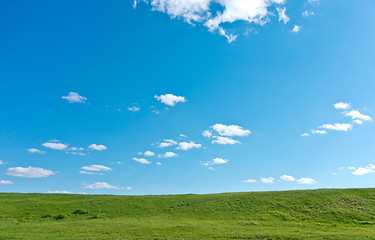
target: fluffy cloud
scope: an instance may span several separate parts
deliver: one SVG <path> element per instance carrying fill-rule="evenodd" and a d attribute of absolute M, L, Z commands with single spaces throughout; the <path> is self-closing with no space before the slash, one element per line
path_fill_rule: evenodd
<path fill-rule="evenodd" d="M 173 152 L 167 152 L 161 156 L 164 158 L 169 158 L 178 156 L 179 155 Z"/>
<path fill-rule="evenodd" d="M 332 130 L 343 131 L 347 131 L 352 128 L 352 124 L 344 123 L 334 123 L 336 124 L 331 125 L 333 124 L 325 124 L 319 127 L 319 128 L 323 128 Z"/>
<path fill-rule="evenodd" d="M 68 148 L 68 145 L 61 143 L 57 140 L 49 140 L 51 141 L 42 144 L 42 146 L 46 147 L 47 148 L 58 150 L 64 150 Z"/>
<path fill-rule="evenodd" d="M 167 147 L 174 145 L 177 145 L 177 142 L 173 140 L 169 139 L 165 139 L 164 141 L 159 144 L 158 148 L 162 148 Z"/>
<path fill-rule="evenodd" d="M 345 112 L 344 115 L 347 116 L 351 117 L 353 119 L 365 120 L 366 121 L 372 120 L 372 118 L 370 116 L 361 114 L 360 112 L 356 110 L 353 110 L 349 112 Z"/>
<path fill-rule="evenodd" d="M 282 175 L 280 178 L 281 180 L 289 182 L 294 181 L 295 181 L 295 178 L 291 176 L 287 175 Z"/>
<path fill-rule="evenodd" d="M 45 153 L 45 151 L 41 151 L 41 150 L 34 148 L 30 148 L 32 149 L 28 149 L 28 152 L 32 153 L 36 153 L 43 154 Z"/>
<path fill-rule="evenodd" d="M 289 17 L 287 16 L 285 12 L 286 10 L 285 6 L 284 8 L 277 8 L 279 7 L 276 8 L 279 15 L 279 21 L 283 21 L 285 25 L 289 20 Z"/>
<path fill-rule="evenodd" d="M 264 183 L 273 183 L 274 182 L 274 178 L 272 177 L 265 178 L 261 177 L 261 182 Z"/>
<path fill-rule="evenodd" d="M 347 103 L 339 102 L 335 104 L 334 103 L 334 108 L 337 109 L 341 109 L 345 110 L 350 108 L 351 107 L 351 103 Z"/>
<path fill-rule="evenodd" d="M 253 183 L 258 182 L 256 180 L 252 179 L 246 179 L 248 180 L 244 180 L 243 182 L 248 183 Z"/>
<path fill-rule="evenodd" d="M 250 134 L 251 132 L 248 130 L 242 128 L 242 127 L 235 125 L 228 125 L 220 124 L 216 124 L 210 127 L 220 135 L 223 136 L 235 137 L 236 136 L 246 136 Z"/>
<path fill-rule="evenodd" d="M 352 167 L 351 166 L 350 170 L 356 170 L 352 172 L 353 175 L 357 175 L 360 176 L 372 173 L 375 173 L 375 165 L 371 164 L 369 166 L 356 168 Z"/>
<path fill-rule="evenodd" d="M 0 185 L 8 185 L 15 184 L 11 181 L 5 180 L 0 180 Z"/>
<path fill-rule="evenodd" d="M 181 18 L 186 22 L 192 24 L 200 23 L 207 27 L 210 32 L 217 32 L 227 38 L 229 42 L 234 41 L 238 35 L 229 32 L 222 26 L 238 21 L 262 25 L 269 21 L 269 16 L 274 14 L 268 10 L 273 5 L 280 5 L 286 2 L 282 0 L 215 0 L 141 0 L 146 3 L 150 3 L 153 9 L 154 10 L 166 13 L 173 18 Z M 214 4 L 219 4 L 223 11 L 217 11 Z M 132 6 L 135 7 L 140 0 L 136 0 Z"/>
<path fill-rule="evenodd" d="M 229 160 L 220 158 L 216 158 L 212 160 L 213 164 L 224 164 L 229 162 L 227 161 Z"/>
<path fill-rule="evenodd" d="M 105 182 L 97 182 L 93 184 L 87 184 L 81 188 L 94 189 L 119 189 L 118 187 L 111 185 Z"/>
<path fill-rule="evenodd" d="M 187 150 L 189 150 L 195 148 L 199 149 L 199 148 L 203 146 L 201 144 L 197 144 L 194 142 L 180 142 L 178 145 L 180 146 L 176 148 L 179 149 L 186 151 Z"/>
<path fill-rule="evenodd" d="M 146 156 L 150 157 L 155 156 L 155 153 L 150 151 L 147 151 L 143 154 Z"/>
<path fill-rule="evenodd" d="M 93 150 L 102 151 L 107 149 L 107 147 L 103 145 L 92 144 L 87 147 Z"/>
<path fill-rule="evenodd" d="M 300 178 L 300 179 L 296 181 L 300 184 L 315 184 L 316 182 L 314 179 L 310 178 Z"/>
<path fill-rule="evenodd" d="M 172 94 L 164 94 L 159 96 L 155 95 L 155 98 L 161 102 L 169 106 L 175 106 L 177 103 L 182 102 L 186 102 L 186 101 L 185 97 L 180 96 L 176 96 Z"/>
<path fill-rule="evenodd" d="M 38 178 L 47 177 L 51 175 L 55 175 L 54 171 L 43 169 L 44 168 L 32 167 L 25 168 L 21 167 L 16 167 L 14 168 L 9 168 L 7 171 L 7 175 L 12 176 L 30 178 Z"/>
<path fill-rule="evenodd" d="M 134 112 L 140 111 L 140 107 L 132 106 L 133 107 L 128 107 L 127 110 Z"/>
<path fill-rule="evenodd" d="M 202 135 L 205 137 L 209 138 L 213 135 L 212 134 L 209 130 L 206 130 L 202 132 Z"/>
<path fill-rule="evenodd" d="M 112 169 L 108 167 L 101 165 L 91 165 L 89 166 L 85 166 L 80 169 L 82 169 L 86 171 L 111 171 Z"/>
<path fill-rule="evenodd" d="M 145 164 L 149 164 L 151 163 L 147 160 L 143 158 L 134 158 L 132 159 L 140 163 Z"/>
<path fill-rule="evenodd" d="M 84 97 L 79 95 L 78 93 L 74 92 L 69 92 L 68 96 L 62 96 L 63 99 L 65 99 L 71 103 L 86 103 L 84 102 L 88 99 Z"/>
<path fill-rule="evenodd" d="M 300 32 L 302 28 L 301 26 L 295 25 L 294 24 L 293 30 L 292 28 L 291 32 L 296 33 Z"/>
<path fill-rule="evenodd" d="M 215 143 L 223 145 L 227 145 L 228 144 L 232 145 L 237 143 L 241 143 L 239 141 L 232 139 L 228 137 L 215 136 L 216 140 L 214 140 L 212 141 L 213 145 Z"/>

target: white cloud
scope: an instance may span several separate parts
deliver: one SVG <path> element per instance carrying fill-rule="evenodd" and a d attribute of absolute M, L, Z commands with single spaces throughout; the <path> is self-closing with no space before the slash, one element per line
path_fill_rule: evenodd
<path fill-rule="evenodd" d="M 81 174 L 94 175 L 101 175 L 103 174 L 98 174 L 93 172 L 81 171 L 80 172 Z"/>
<path fill-rule="evenodd" d="M 311 133 L 314 134 L 318 134 L 323 135 L 321 134 L 326 134 L 327 132 L 323 130 L 312 130 Z"/>
<path fill-rule="evenodd" d="M 169 106 L 175 106 L 177 103 L 182 102 L 186 102 L 186 101 L 185 97 L 180 96 L 176 96 L 172 94 L 164 94 L 159 96 L 155 95 L 155 98 L 161 102 Z"/>
<path fill-rule="evenodd" d="M 312 11 L 304 11 L 302 14 L 303 17 L 309 17 L 314 15 L 315 13 Z"/>
<path fill-rule="evenodd" d="M 21 167 L 15 167 L 13 168 L 9 168 L 7 171 L 7 175 L 12 176 L 30 178 L 38 178 L 47 177 L 51 175 L 55 175 L 54 171 L 43 169 L 44 168 L 32 167 L 25 168 Z"/>
<path fill-rule="evenodd" d="M 55 194 L 75 194 L 73 192 L 62 190 L 64 191 L 48 191 L 48 193 Z"/>
<path fill-rule="evenodd" d="M 71 103 L 86 103 L 84 102 L 88 99 L 84 97 L 79 95 L 78 93 L 74 92 L 69 92 L 68 96 L 64 96 L 61 98 L 65 99 Z"/>
<path fill-rule="evenodd" d="M 363 121 L 358 119 L 354 120 L 353 122 L 359 125 L 362 125 L 363 123 Z"/>
<path fill-rule="evenodd" d="M 179 136 L 184 138 L 188 137 L 186 136 L 187 135 L 181 134 Z"/>
<path fill-rule="evenodd" d="M 252 179 L 246 179 L 248 180 L 244 180 L 243 182 L 248 183 L 253 183 L 258 182 L 256 180 Z"/>
<path fill-rule="evenodd" d="M 177 142 L 173 140 L 169 139 L 165 139 L 164 141 L 159 144 L 158 148 L 162 148 L 167 147 L 174 145 L 177 145 Z"/>
<path fill-rule="evenodd" d="M 103 145 L 92 144 L 87 147 L 93 150 L 102 151 L 107 149 L 107 147 Z"/>
<path fill-rule="evenodd" d="M 85 166 L 80 169 L 82 169 L 86 171 L 111 171 L 112 169 L 108 167 L 101 165 L 91 165 L 89 166 Z"/>
<path fill-rule="evenodd" d="M 81 188 L 94 189 L 119 189 L 118 187 L 111 185 L 105 182 L 97 182 L 93 184 L 87 184 Z"/>
<path fill-rule="evenodd" d="M 125 189 L 129 190 L 132 190 L 132 187 L 128 187 Z"/>
<path fill-rule="evenodd" d="M 0 161 L 0 165 L 4 164 L 4 163 L 1 159 Z"/>
<path fill-rule="evenodd" d="M 345 112 L 344 115 L 347 116 L 351 117 L 353 119 L 358 119 L 368 121 L 373 119 L 370 116 L 361 114 L 360 112 L 356 110 L 353 110 L 349 112 Z"/>
<path fill-rule="evenodd" d="M 273 183 L 274 182 L 274 178 L 272 177 L 265 178 L 261 177 L 261 182 L 264 183 Z"/>
<path fill-rule="evenodd" d="M 220 158 L 216 158 L 212 160 L 213 164 L 224 164 L 229 162 L 227 161 L 229 160 Z"/>
<path fill-rule="evenodd" d="M 159 162 L 155 163 L 158 165 L 162 165 L 163 164 Z"/>
<path fill-rule="evenodd" d="M 213 135 L 212 134 L 209 130 L 206 130 L 202 132 L 202 135 L 205 137 L 209 138 Z"/>
<path fill-rule="evenodd" d="M 352 124 L 344 123 L 334 123 L 336 124 L 331 125 L 333 124 L 325 124 L 319 127 L 319 128 L 323 128 L 332 130 L 343 131 L 347 131 L 352 128 Z"/>
<path fill-rule="evenodd" d="M 0 180 L 0 185 L 8 185 L 15 184 L 11 181 L 5 180 Z"/>
<path fill-rule="evenodd" d="M 349 170 L 355 170 L 357 168 L 355 167 L 348 167 Z"/>
<path fill-rule="evenodd" d="M 306 137 L 311 135 L 308 133 L 304 133 L 300 135 L 303 137 Z"/>
<path fill-rule="evenodd" d="M 296 33 L 300 32 L 302 28 L 301 26 L 295 25 L 294 24 L 293 30 L 292 28 L 291 32 Z"/>
<path fill-rule="evenodd" d="M 339 102 L 335 104 L 334 103 L 334 108 L 337 109 L 341 109 L 345 110 L 350 108 L 351 107 L 351 103 L 347 103 Z"/>
<path fill-rule="evenodd" d="M 134 158 L 132 159 L 140 163 L 145 164 L 149 164 L 151 163 L 147 160 L 143 158 Z"/>
<path fill-rule="evenodd" d="M 43 154 L 45 153 L 45 151 L 41 151 L 41 150 L 34 148 L 30 148 L 32 149 L 28 149 L 28 152 L 32 153 L 36 153 Z"/>
<path fill-rule="evenodd" d="M 212 129 L 222 136 L 227 136 L 231 137 L 238 136 L 246 136 L 250 134 L 251 132 L 248 130 L 242 128 L 242 127 L 235 125 L 228 125 L 220 124 L 216 124 L 210 127 L 212 128 Z"/>
<path fill-rule="evenodd" d="M 140 111 L 140 107 L 132 106 L 133 107 L 129 107 L 126 109 L 133 112 L 137 112 Z"/>
<path fill-rule="evenodd" d="M 357 169 L 351 173 L 354 175 L 358 175 L 360 176 L 372 173 L 375 173 L 375 165 L 371 164 L 370 165 L 365 167 L 361 167 L 357 168 L 358 169 L 352 167 L 350 170 L 352 170 Z"/>
<path fill-rule="evenodd" d="M 146 156 L 150 157 L 155 156 L 155 153 L 150 151 L 147 151 L 143 154 Z"/>
<path fill-rule="evenodd" d="M 294 181 L 295 181 L 295 178 L 291 176 L 287 175 L 282 175 L 280 178 L 281 180 L 289 182 Z"/>
<path fill-rule="evenodd" d="M 232 145 L 237 143 L 241 143 L 239 141 L 232 139 L 228 137 L 224 137 L 216 136 L 214 137 L 217 139 L 212 141 L 213 145 L 215 143 L 223 145 L 227 145 L 228 144 Z"/>
<path fill-rule="evenodd" d="M 227 26 L 231 23 L 238 21 L 262 25 L 269 21 L 269 16 L 273 15 L 273 13 L 269 12 L 268 8 L 275 4 L 280 5 L 286 2 L 282 0 L 219 0 L 149 0 L 143 0 L 143 2 L 150 3 L 154 10 L 166 13 L 173 18 L 182 18 L 184 21 L 193 25 L 199 23 L 207 27 L 210 32 L 217 32 L 227 38 L 229 43 L 236 39 L 237 35 L 232 33 L 228 33 L 229 29 L 224 29 L 223 25 Z M 213 7 L 215 4 L 219 4 L 223 9 L 220 11 Z M 138 1 L 132 4 L 135 7 Z"/>
<path fill-rule="evenodd" d="M 162 155 L 162 157 L 167 158 L 175 157 L 179 155 L 173 152 L 166 152 L 166 153 Z"/>
<path fill-rule="evenodd" d="M 187 150 L 189 150 L 195 148 L 199 149 L 199 148 L 203 146 L 200 144 L 196 144 L 196 143 L 192 141 L 190 142 L 180 142 L 178 145 L 180 146 L 176 148 L 179 149 L 186 151 Z"/>
<path fill-rule="evenodd" d="M 314 179 L 310 178 L 300 178 L 300 179 L 296 181 L 300 184 L 315 184 L 316 182 Z"/>
<path fill-rule="evenodd" d="M 68 146 L 68 145 L 61 143 L 57 140 L 49 140 L 51 141 L 42 144 L 42 146 L 46 147 L 47 148 L 58 150 L 64 150 L 69 147 Z"/>
<path fill-rule="evenodd" d="M 288 16 L 287 16 L 285 12 L 286 10 L 285 6 L 284 8 L 280 8 L 278 7 L 276 8 L 279 15 L 279 21 L 283 21 L 285 25 L 289 20 L 290 20 Z"/>
<path fill-rule="evenodd" d="M 200 163 L 201 165 L 206 167 L 212 170 L 214 170 L 211 166 L 215 165 L 219 165 L 228 163 L 229 161 L 230 160 L 220 158 L 216 158 L 211 161 L 202 162 Z"/>

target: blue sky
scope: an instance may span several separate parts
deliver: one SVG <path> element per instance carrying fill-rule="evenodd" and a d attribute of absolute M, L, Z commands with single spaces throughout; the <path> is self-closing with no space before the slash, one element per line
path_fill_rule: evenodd
<path fill-rule="evenodd" d="M 314 1 L 250 0 L 219 1 L 207 0 L 99 1 L 9 1 L 0 3 L 0 77 L 2 93 L 0 97 L 0 192 L 64 192 L 98 194 L 156 194 L 201 193 L 326 188 L 374 187 L 375 173 L 374 121 L 375 113 L 375 70 L 374 66 L 375 48 L 375 5 L 373 1 L 326 0 Z"/>

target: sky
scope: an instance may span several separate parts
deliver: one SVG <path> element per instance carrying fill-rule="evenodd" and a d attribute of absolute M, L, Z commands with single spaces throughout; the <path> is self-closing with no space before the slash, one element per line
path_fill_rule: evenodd
<path fill-rule="evenodd" d="M 238 192 L 328 188 L 357 188 L 374 187 L 375 177 L 375 80 L 375 26 L 375 1 L 323 0 L 140 0 L 24 1 L 0 2 L 0 80 L 2 93 L 0 99 L 0 192 L 80 193 L 133 195 Z"/>

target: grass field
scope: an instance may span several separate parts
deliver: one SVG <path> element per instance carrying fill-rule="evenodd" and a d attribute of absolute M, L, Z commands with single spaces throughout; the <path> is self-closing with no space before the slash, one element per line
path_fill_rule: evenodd
<path fill-rule="evenodd" d="M 324 189 L 322 190 L 271 192 L 233 193 L 202 195 L 123 196 L 101 195 L 36 194 L 0 193 L 0 239 L 375 239 L 375 189 L 348 189 L 342 190 Z"/>

